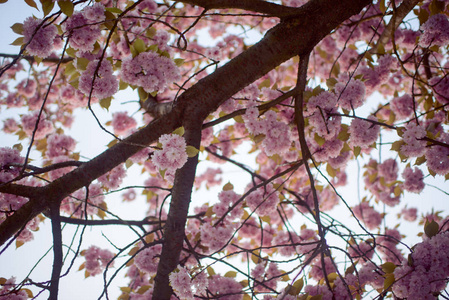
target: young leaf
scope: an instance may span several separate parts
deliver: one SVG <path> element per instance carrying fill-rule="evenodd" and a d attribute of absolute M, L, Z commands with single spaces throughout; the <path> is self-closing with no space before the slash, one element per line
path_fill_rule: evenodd
<path fill-rule="evenodd" d="M 62 12 L 69 17 L 72 16 L 72 15 L 74 11 L 74 4 L 69 0 L 65 0 L 67 1 L 58 1 L 58 5 Z"/>
<path fill-rule="evenodd" d="M 12 25 L 11 28 L 13 31 L 13 32 L 17 34 L 22 35 L 23 29 L 23 24 L 21 23 L 16 23 Z"/>
<path fill-rule="evenodd" d="M 185 131 L 184 127 L 180 126 L 182 127 L 177 128 L 174 132 L 173 130 L 173 134 L 178 134 L 176 135 L 183 136 L 185 132 Z"/>
<path fill-rule="evenodd" d="M 192 146 L 188 145 L 186 148 L 186 152 L 189 158 L 190 157 L 195 157 L 199 152 L 199 150 Z"/>
<path fill-rule="evenodd" d="M 39 10 L 34 0 L 25 0 L 26 4 L 30 5 L 29 6 L 34 8 L 38 10 L 39 12 Z"/>

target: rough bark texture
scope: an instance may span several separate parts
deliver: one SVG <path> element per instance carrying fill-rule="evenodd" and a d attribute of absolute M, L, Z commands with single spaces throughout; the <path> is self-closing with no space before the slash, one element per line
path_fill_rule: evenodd
<path fill-rule="evenodd" d="M 155 141 L 162 134 L 171 132 L 179 126 L 185 126 L 189 145 L 198 146 L 202 121 L 212 112 L 233 95 L 285 61 L 295 56 L 310 52 L 315 45 L 342 22 L 358 12 L 373 1 L 369 0 L 345 0 L 336 2 L 331 0 L 313 0 L 300 8 L 276 7 L 264 1 L 214 1 L 188 0 L 183 2 L 210 8 L 237 8 L 263 13 L 268 7 L 279 10 L 278 15 L 282 17 L 282 21 L 268 32 L 262 40 L 210 75 L 204 78 L 181 95 L 169 113 L 151 123 L 147 126 L 71 172 L 44 187 L 34 187 L 32 194 L 29 187 L 22 193 L 29 197 L 30 201 L 0 225 L 0 244 L 3 244 L 24 226 L 30 220 L 53 204 L 57 203 L 75 191 L 90 184 L 94 180 L 121 163 L 141 149 Z M 192 158 L 176 175 L 168 219 L 164 233 L 164 245 L 156 279 L 156 286 L 154 292 L 154 299 L 170 299 L 171 289 L 168 283 L 168 275 L 177 265 L 184 238 L 184 230 L 194 176 L 198 158 Z M 0 187 L 0 192 L 18 194 L 19 185 L 7 184 Z"/>

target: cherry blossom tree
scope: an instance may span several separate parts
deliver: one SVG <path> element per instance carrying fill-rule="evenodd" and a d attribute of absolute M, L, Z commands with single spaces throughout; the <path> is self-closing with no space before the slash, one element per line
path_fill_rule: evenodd
<path fill-rule="evenodd" d="M 86 277 L 103 276 L 103 293 L 92 297 L 108 298 L 117 277 L 126 277 L 129 283 L 121 288 L 119 299 L 374 299 L 449 299 L 446 287 L 449 277 L 449 238 L 447 213 L 443 209 L 448 195 L 443 186 L 435 186 L 442 206 L 419 210 L 409 199 L 413 193 L 424 197 L 433 184 L 449 178 L 449 141 L 448 124 L 449 78 L 448 73 L 449 1 L 419 0 L 272 0 L 103 0 L 95 1 L 25 0 L 37 13 L 11 26 L 16 35 L 17 54 L 1 54 L 0 101 L 2 113 L 21 108 L 21 115 L 2 117 L 4 134 L 15 135 L 21 142 L 0 147 L 0 256 L 13 247 L 27 247 L 43 222 L 51 223 L 53 266 L 45 282 L 35 282 L 32 270 L 26 278 L 0 278 L 2 299 L 25 299 L 39 296 L 57 299 L 61 280 L 68 274 L 83 271 Z M 81 243 L 86 227 L 119 226 L 127 229 L 132 237 L 129 243 L 106 247 Z M 97 122 L 88 131 L 109 135 L 110 143 L 92 159 L 82 152 L 92 145 L 69 134 L 83 119 L 78 116 L 84 111 Z M 144 198 L 144 219 L 125 219 L 107 206 L 113 196 L 120 195 L 123 207 Z M 79 226 L 78 241 L 67 245 L 63 240 L 66 226 Z M 246 175 L 223 180 L 230 165 Z M 359 191 L 345 196 L 341 193 L 348 185 Z M 407 244 L 405 235 L 418 235 L 420 240 Z M 207 199 L 196 196 L 198 190 L 210 190 Z M 129 175 L 136 170 L 142 173 L 136 178 Z"/>

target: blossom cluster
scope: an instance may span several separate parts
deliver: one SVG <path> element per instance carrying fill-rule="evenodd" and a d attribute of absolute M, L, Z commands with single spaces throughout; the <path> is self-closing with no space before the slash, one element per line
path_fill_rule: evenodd
<path fill-rule="evenodd" d="M 63 25 L 62 29 L 67 32 L 67 33 L 71 47 L 77 50 L 88 52 L 94 50 L 94 45 L 98 38 L 100 37 L 101 33 L 99 25 L 86 18 L 82 12 L 76 12 L 71 15 Z M 92 17 L 97 14 L 91 14 L 90 10 L 87 11 L 87 16 Z"/>
<path fill-rule="evenodd" d="M 349 128 L 350 138 L 350 144 L 353 146 L 357 146 L 362 148 L 366 148 L 375 143 L 379 135 L 380 131 L 380 126 L 369 121 L 368 120 L 376 121 L 375 117 L 371 116 L 366 120 L 357 118 L 353 119 Z"/>
<path fill-rule="evenodd" d="M 156 91 L 162 92 L 166 89 L 168 85 L 180 79 L 180 72 L 174 61 L 167 57 L 162 56 L 155 52 L 150 51 L 141 53 L 133 58 L 128 58 L 122 61 L 121 79 L 131 85 L 142 87 L 146 92 L 150 93 Z"/>
<path fill-rule="evenodd" d="M 109 60 L 92 60 L 87 66 L 86 70 L 82 72 L 79 81 L 78 89 L 87 96 L 91 95 L 99 99 L 103 99 L 112 96 L 118 89 L 118 81 L 115 75 L 113 75 L 113 71 L 112 66 Z"/>
<path fill-rule="evenodd" d="M 442 133 L 440 137 L 437 138 L 438 141 L 446 145 L 446 146 L 440 145 L 433 145 L 427 148 L 425 156 L 427 160 L 427 164 L 428 168 L 437 174 L 441 175 L 445 175 L 449 173 L 449 147 L 446 147 L 449 143 L 449 133 Z"/>
<path fill-rule="evenodd" d="M 102 273 L 106 267 L 112 267 L 114 263 L 113 259 L 115 255 L 110 251 L 106 249 L 101 249 L 95 246 L 91 246 L 82 252 L 82 254 L 85 258 L 84 267 L 91 277 Z"/>
<path fill-rule="evenodd" d="M 312 127 L 314 132 L 325 139 L 329 139 L 336 136 L 340 132 L 341 126 L 341 117 L 337 115 L 337 107 L 336 107 L 338 98 L 335 94 L 327 91 L 323 91 L 315 96 L 310 97 L 306 105 L 306 109 L 303 116 L 308 117 L 309 123 Z"/>
<path fill-rule="evenodd" d="M 186 144 L 185 140 L 182 136 L 175 134 L 164 134 L 159 138 L 159 142 L 162 146 L 162 149 L 154 151 L 151 161 L 161 170 L 167 170 L 168 173 L 174 173 L 178 169 L 182 167 L 187 161 L 188 156 L 186 152 Z"/>
<path fill-rule="evenodd" d="M 261 187 L 250 193 L 245 199 L 247 204 L 251 211 L 255 211 L 258 215 L 263 216 L 272 214 L 276 209 L 279 202 L 279 193 L 275 189 L 272 184 L 269 184 L 264 187 Z"/>
<path fill-rule="evenodd" d="M 186 268 L 178 266 L 178 271 L 173 271 L 169 276 L 170 284 L 178 297 L 182 300 L 191 300 L 195 299 L 193 294 L 200 295 L 205 293 L 207 288 L 209 284 L 206 273 L 202 272 L 198 273 L 195 277 L 191 278 L 190 274 Z"/>
<path fill-rule="evenodd" d="M 29 54 L 44 58 L 48 57 L 51 53 L 53 49 L 54 43 L 55 38 L 57 33 L 57 29 L 55 25 L 51 24 L 46 24 L 40 19 L 36 19 L 32 17 L 28 17 L 23 23 L 23 27 L 24 43 L 29 43 L 26 48 Z"/>
<path fill-rule="evenodd" d="M 0 183 L 8 182 L 18 176 L 21 168 L 19 164 L 23 163 L 24 159 L 20 156 L 20 152 L 16 149 L 6 147 L 2 147 L 0 150 Z"/>
<path fill-rule="evenodd" d="M 256 136 L 261 134 L 266 135 L 262 143 L 262 148 L 267 155 L 270 156 L 276 154 L 285 154 L 289 149 L 291 144 L 290 137 L 290 129 L 286 124 L 280 121 L 277 121 L 277 116 L 275 112 L 271 110 L 267 111 L 264 119 L 259 119 L 259 112 L 257 106 L 251 106 L 246 109 L 246 112 L 243 118 L 246 127 L 249 133 Z"/>
<path fill-rule="evenodd" d="M 426 150 L 425 145 L 426 147 L 426 141 L 422 140 L 426 135 L 426 130 L 422 126 L 418 125 L 414 122 L 407 123 L 407 125 L 402 137 L 405 144 L 401 146 L 400 151 L 405 155 L 411 157 L 418 157 L 424 154 Z"/>
<path fill-rule="evenodd" d="M 449 232 L 441 232 L 417 245 L 413 249 L 410 261 L 403 261 L 401 266 L 397 267 L 394 271 L 394 275 L 396 280 L 392 288 L 394 295 L 399 298 L 416 299 L 437 299 L 436 295 L 446 287 L 446 281 L 449 275 Z"/>
<path fill-rule="evenodd" d="M 149 247 L 143 250 L 137 254 L 134 260 L 134 263 L 141 272 L 144 272 L 149 274 L 152 275 L 156 273 L 159 261 L 159 257 L 162 249 L 161 245 L 154 245 L 156 246 Z"/>
<path fill-rule="evenodd" d="M 423 47 L 430 47 L 431 45 L 446 46 L 449 42 L 449 21 L 447 16 L 443 14 L 437 14 L 432 16 L 423 24 L 422 24 L 420 28 L 423 32 L 419 40 L 419 45 Z"/>

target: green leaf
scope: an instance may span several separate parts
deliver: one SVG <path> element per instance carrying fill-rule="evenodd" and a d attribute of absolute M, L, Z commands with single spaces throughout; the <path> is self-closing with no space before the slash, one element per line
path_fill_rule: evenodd
<path fill-rule="evenodd" d="M 125 165 L 127 169 L 131 167 L 133 165 L 133 161 L 129 159 L 127 159 L 125 163 Z"/>
<path fill-rule="evenodd" d="M 83 58 L 81 57 L 76 59 L 77 69 L 82 70 L 86 70 L 87 66 L 88 65 L 90 61 L 87 58 Z"/>
<path fill-rule="evenodd" d="M 361 147 L 355 146 L 353 152 L 355 157 L 358 157 L 360 155 L 361 151 Z"/>
<path fill-rule="evenodd" d="M 19 144 L 14 144 L 13 147 L 13 149 L 15 149 L 19 151 L 22 151 L 23 147 L 21 143 L 17 143 Z"/>
<path fill-rule="evenodd" d="M 303 278 L 301 278 L 297 280 L 293 283 L 293 287 L 295 288 L 297 293 L 295 294 L 298 295 L 300 293 L 304 285 L 304 281 Z"/>
<path fill-rule="evenodd" d="M 229 271 L 225 273 L 224 277 L 233 278 L 235 278 L 237 276 L 237 272 L 235 271 Z"/>
<path fill-rule="evenodd" d="M 139 87 L 138 89 L 138 93 L 140 101 L 144 102 L 145 101 L 148 99 L 149 95 L 142 87 Z"/>
<path fill-rule="evenodd" d="M 332 78 L 328 78 L 326 81 L 326 85 L 327 85 L 329 89 L 333 89 L 334 87 L 338 82 L 339 81 L 335 78 L 331 77 Z"/>
<path fill-rule="evenodd" d="M 390 288 L 391 288 L 392 284 L 395 282 L 395 278 L 393 274 L 388 274 L 385 279 L 384 282 L 384 290 L 386 290 Z"/>
<path fill-rule="evenodd" d="M 402 191 L 401 187 L 398 185 L 394 187 L 394 193 L 395 197 L 399 197 L 401 195 Z"/>
<path fill-rule="evenodd" d="M 139 54 L 146 51 L 146 46 L 144 41 L 140 39 L 136 39 L 133 44 L 134 49 L 136 50 L 137 54 Z"/>
<path fill-rule="evenodd" d="M 17 38 L 15 41 L 14 40 L 11 44 L 11 45 L 18 46 L 22 46 L 24 43 L 24 38 L 22 37 Z"/>
<path fill-rule="evenodd" d="M 23 24 L 21 23 L 16 23 L 12 25 L 11 28 L 12 29 L 14 33 L 21 35 L 22 35 L 23 31 Z"/>
<path fill-rule="evenodd" d="M 54 4 L 53 0 L 40 0 L 42 7 L 42 11 L 43 9 L 44 16 L 46 16 L 53 10 L 55 2 Z"/>
<path fill-rule="evenodd" d="M 426 236 L 430 238 L 434 236 L 438 233 L 439 229 L 439 225 L 433 220 L 429 223 L 426 219 L 426 223 L 424 227 L 424 231 L 426 235 Z"/>
<path fill-rule="evenodd" d="M 380 0 L 379 3 L 379 8 L 382 13 L 385 14 L 385 13 L 387 9 L 387 8 L 385 4 L 385 0 Z"/>
<path fill-rule="evenodd" d="M 271 86 L 271 82 L 270 79 L 266 79 L 264 80 L 259 84 L 258 88 L 261 89 L 265 87 L 267 87 L 267 88 Z"/>
<path fill-rule="evenodd" d="M 0 4 L 6 3 L 8 0 L 0 0 Z"/>
<path fill-rule="evenodd" d="M 73 14 L 74 10 L 74 5 L 72 2 L 67 0 L 68 1 L 58 1 L 58 5 L 62 12 L 66 15 L 70 17 Z"/>
<path fill-rule="evenodd" d="M 224 191 L 233 190 L 234 186 L 229 182 L 225 184 L 222 189 Z"/>
<path fill-rule="evenodd" d="M 101 99 L 100 102 L 99 101 L 101 107 L 106 109 L 107 110 L 108 110 L 111 104 L 112 98 L 113 97 L 106 97 L 108 98 Z"/>
<path fill-rule="evenodd" d="M 328 163 L 326 166 L 326 170 L 329 176 L 334 177 L 335 177 L 337 173 L 335 169 Z"/>
<path fill-rule="evenodd" d="M 183 126 L 182 126 L 178 128 L 174 131 L 173 130 L 173 134 L 176 134 L 180 136 L 183 136 L 185 132 L 185 130 Z"/>
<path fill-rule="evenodd" d="M 34 8 L 38 10 L 39 12 L 39 10 L 34 0 L 25 0 L 26 4 L 30 5 L 29 6 Z"/>
<path fill-rule="evenodd" d="M 175 59 L 174 60 L 174 61 L 176 65 L 176 66 L 180 67 L 184 62 L 185 60 L 181 58 L 177 58 Z"/>
<path fill-rule="evenodd" d="M 319 136 L 316 132 L 314 138 L 314 139 L 317 143 L 319 146 L 323 146 L 326 141 L 323 137 Z"/>
<path fill-rule="evenodd" d="M 212 267 L 207 267 L 207 269 L 206 269 L 208 273 L 209 276 L 217 275 L 216 274 L 214 270 Z"/>
<path fill-rule="evenodd" d="M 146 32 L 146 37 L 150 38 L 151 39 L 156 35 L 157 31 L 154 27 L 151 27 L 147 29 Z"/>
<path fill-rule="evenodd" d="M 121 14 L 123 11 L 120 9 L 116 7 L 108 7 L 104 9 L 107 11 L 113 13 Z"/>
<path fill-rule="evenodd" d="M 121 80 L 120 79 L 119 86 L 119 90 L 123 90 L 127 88 L 128 88 L 129 84 Z"/>
<path fill-rule="evenodd" d="M 382 263 L 381 267 L 383 271 L 387 274 L 389 274 L 393 273 L 396 267 L 397 266 L 393 263 L 391 262 L 387 262 L 383 264 Z"/>
<path fill-rule="evenodd" d="M 190 157 L 195 157 L 197 154 L 198 156 L 199 150 L 197 149 L 193 146 L 188 145 L 186 148 L 186 152 L 189 158 Z"/>

